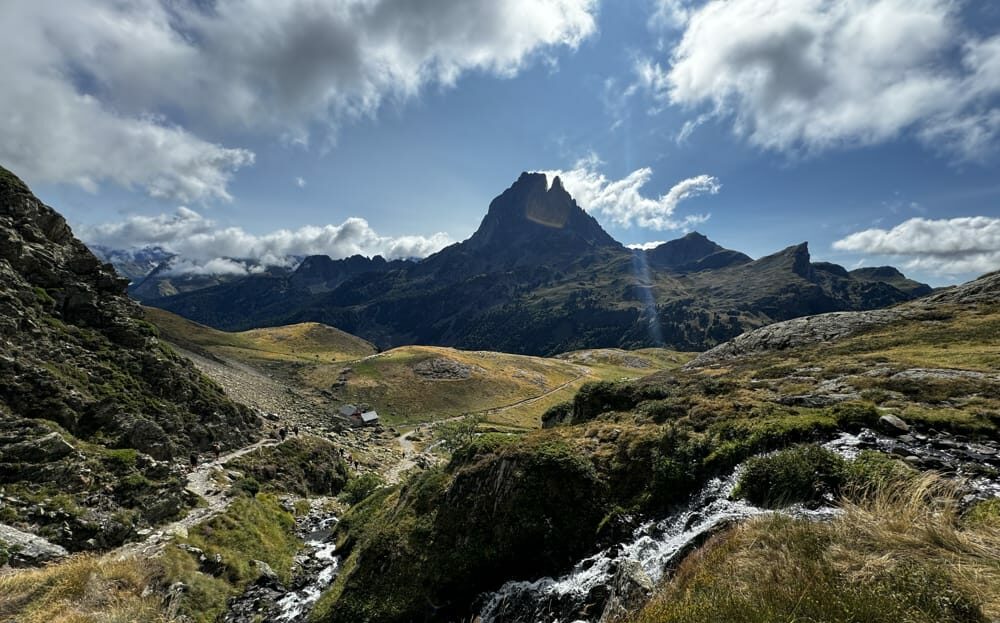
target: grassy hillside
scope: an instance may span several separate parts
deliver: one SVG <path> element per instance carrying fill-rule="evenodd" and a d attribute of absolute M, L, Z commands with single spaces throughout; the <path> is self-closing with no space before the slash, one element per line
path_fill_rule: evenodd
<path fill-rule="evenodd" d="M 678 366 L 689 359 L 690 355 L 655 349 L 634 353 L 623 351 L 600 351 L 605 354 L 591 357 L 584 351 L 557 358 L 546 358 L 481 351 L 464 351 L 443 347 L 405 346 L 349 364 L 345 375 L 343 366 L 316 366 L 300 371 L 304 383 L 321 390 L 329 388 L 346 401 L 366 403 L 380 410 L 390 423 L 424 422 L 473 413 L 483 413 L 491 423 L 523 428 L 537 427 L 541 413 L 553 404 L 570 399 L 584 382 L 608 379 L 634 379 L 656 371 Z"/>
<path fill-rule="evenodd" d="M 145 311 L 147 319 L 159 328 L 163 337 L 174 344 L 198 354 L 229 358 L 245 362 L 262 361 L 313 362 L 327 363 L 355 359 L 376 353 L 375 348 L 366 341 L 332 327 L 316 323 L 304 323 L 279 327 L 257 329 L 234 333 L 221 331 L 196 323 L 160 309 L 146 307 Z"/>
<path fill-rule="evenodd" d="M 801 325 L 773 329 L 770 342 L 746 354 L 646 376 L 637 381 L 587 383 L 573 399 L 545 417 L 551 428 L 519 435 L 483 434 L 453 454 L 450 463 L 417 475 L 399 488 L 386 489 L 352 510 L 340 525 L 346 564 L 312 618 L 317 621 L 397 621 L 470 616 L 469 603 L 507 579 L 529 580 L 566 571 L 571 563 L 625 538 L 643 518 L 657 517 L 686 499 L 704 483 L 761 453 L 793 447 L 778 460 L 759 463 L 739 485 L 744 495 L 778 501 L 791 491 L 798 500 L 817 500 L 830 486 L 814 467 L 829 457 L 812 444 L 829 440 L 840 432 L 879 427 L 882 414 L 900 417 L 914 433 L 939 438 L 952 448 L 1000 439 L 1000 376 L 995 373 L 1000 343 L 1000 275 L 993 275 L 948 293 L 903 306 L 865 326 L 854 316 L 819 316 L 803 324 L 820 328 L 801 340 L 787 332 Z M 740 527 L 690 559 L 674 583 L 665 585 L 637 620 L 643 623 L 730 621 L 994 621 L 998 608 L 995 510 L 989 526 L 969 528 L 954 492 L 922 480 L 892 481 L 903 467 L 896 457 L 875 453 L 880 459 L 859 458 L 851 463 L 853 490 L 840 484 L 846 516 L 830 525 L 768 517 Z M 922 469 L 992 471 L 960 452 L 946 465 L 908 456 L 906 461 Z M 567 359 L 623 363 L 622 355 L 596 352 L 568 354 Z M 868 328 L 831 338 L 831 326 L 845 322 Z M 840 459 L 831 462 L 830 483 L 839 478 Z"/>
<path fill-rule="evenodd" d="M 585 382 L 602 380 L 629 380 L 682 365 L 693 355 L 661 349 L 643 349 L 635 352 L 616 349 L 577 351 L 554 358 L 535 357 L 483 351 L 463 351 L 446 347 L 406 346 L 377 354 L 369 342 L 315 322 L 232 333 L 215 330 L 159 309 L 146 308 L 147 318 L 158 326 L 164 338 L 182 348 L 200 355 L 264 367 L 268 374 L 280 376 L 291 386 L 308 389 L 332 404 L 361 403 L 378 410 L 388 425 L 408 425 L 481 412 L 492 425 L 515 428 L 537 428 L 542 414 L 552 406 L 570 399 Z"/>

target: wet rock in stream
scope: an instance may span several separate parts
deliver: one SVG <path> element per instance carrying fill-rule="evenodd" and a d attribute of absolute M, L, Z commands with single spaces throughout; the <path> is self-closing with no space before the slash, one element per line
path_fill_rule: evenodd
<path fill-rule="evenodd" d="M 339 561 L 332 538 L 333 528 L 338 520 L 322 508 L 322 500 L 314 502 L 309 513 L 296 521 L 297 533 L 304 543 L 303 550 L 296 556 L 292 579 L 288 586 L 281 583 L 280 579 L 270 566 L 261 561 L 254 561 L 260 572 L 260 576 L 238 596 L 229 600 L 226 613 L 221 620 L 225 623 L 274 623 L 304 621 L 323 592 L 333 581 L 339 568 Z"/>
<path fill-rule="evenodd" d="M 740 471 L 738 467 L 732 475 L 712 480 L 682 508 L 659 520 L 646 522 L 620 543 L 581 561 L 566 574 L 557 578 L 507 582 L 495 592 L 481 596 L 477 609 L 480 623 L 603 623 L 641 606 L 656 583 L 669 576 L 685 557 L 714 534 L 742 520 L 769 512 L 778 512 L 814 520 L 828 520 L 840 512 L 834 507 L 809 508 L 794 506 L 777 511 L 761 509 L 743 500 L 730 499 Z M 1000 444 L 993 441 L 973 443 L 962 436 L 933 431 L 923 434 L 898 428 L 893 437 L 865 429 L 856 435 L 845 433 L 824 445 L 846 458 L 855 458 L 862 450 L 876 450 L 901 457 L 919 469 L 930 469 L 961 479 L 968 491 L 962 502 L 971 505 L 983 499 L 1000 496 Z"/>

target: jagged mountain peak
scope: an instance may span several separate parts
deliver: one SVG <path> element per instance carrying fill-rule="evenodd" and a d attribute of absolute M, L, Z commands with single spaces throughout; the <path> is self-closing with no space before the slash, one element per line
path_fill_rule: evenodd
<path fill-rule="evenodd" d="M 506 247 L 530 245 L 534 243 L 559 241 L 563 245 L 595 247 L 622 247 L 619 243 L 603 230 L 596 220 L 582 209 L 565 188 L 558 176 L 553 177 L 550 184 L 547 173 L 523 172 L 514 184 L 493 200 L 479 228 L 467 242 L 470 249 L 500 246 Z"/>

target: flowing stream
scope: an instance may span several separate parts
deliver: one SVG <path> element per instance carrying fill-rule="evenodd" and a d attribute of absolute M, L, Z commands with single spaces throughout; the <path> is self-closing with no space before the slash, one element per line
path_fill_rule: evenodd
<path fill-rule="evenodd" d="M 741 500 L 729 499 L 741 471 L 738 467 L 729 477 L 713 479 L 683 507 L 661 520 L 644 523 L 636 529 L 630 540 L 581 560 L 565 575 L 528 581 L 511 581 L 481 598 L 478 610 L 480 623 L 590 623 L 607 621 L 624 610 L 622 606 L 639 591 L 647 591 L 685 556 L 712 534 L 731 523 L 769 512 L 776 512 L 817 520 L 828 520 L 839 512 L 833 506 L 811 509 L 795 506 L 775 511 L 764 510 Z M 928 437 L 913 434 L 890 439 L 865 430 L 859 435 L 843 434 L 824 446 L 847 458 L 852 458 L 864 449 L 875 449 L 895 455 L 918 467 L 951 473 L 967 479 L 971 496 L 978 498 L 1000 496 L 1000 473 L 988 465 L 1000 466 L 1000 455 L 995 444 L 971 444 L 955 441 L 947 435 Z"/>
<path fill-rule="evenodd" d="M 321 502 L 315 502 L 310 512 L 304 517 L 297 521 L 297 531 L 303 542 L 303 548 L 295 558 L 294 577 L 288 586 L 283 585 L 275 575 L 265 573 L 255 582 L 246 588 L 242 594 L 230 600 L 222 623 L 277 623 L 305 621 L 325 589 L 331 585 L 339 570 L 340 558 L 335 549 L 333 534 L 338 518 L 323 511 Z"/>
<path fill-rule="evenodd" d="M 332 540 L 333 529 L 338 519 L 334 517 L 326 517 L 304 538 L 305 552 L 299 555 L 299 577 L 305 580 L 297 590 L 290 591 L 276 602 L 280 613 L 273 619 L 278 622 L 304 620 L 327 587 L 332 583 L 339 569 L 340 559 L 335 552 L 335 544 Z"/>
<path fill-rule="evenodd" d="M 765 510 L 730 497 L 740 473 L 739 467 L 730 476 L 710 480 L 687 504 L 662 519 L 641 524 L 626 541 L 581 560 L 567 574 L 528 581 L 508 581 L 496 591 L 480 597 L 477 607 L 480 623 L 602 623 L 623 612 L 636 595 L 642 597 L 693 549 L 726 525 L 769 512 L 778 512 L 814 520 L 827 520 L 839 513 L 832 505 L 811 509 L 796 505 L 779 511 Z M 231 602 L 225 623 L 304 621 L 338 572 L 340 560 L 331 537 L 337 518 L 325 514 L 314 504 L 314 511 L 300 522 L 299 531 L 306 545 L 296 560 L 296 579 L 286 588 L 275 579 L 259 581 Z M 967 503 L 979 498 L 1000 497 L 1000 445 L 994 442 L 975 444 L 943 433 L 929 436 L 915 434 L 892 438 L 865 431 L 857 435 L 843 434 L 824 445 L 846 458 L 854 458 L 862 449 L 874 449 L 894 455 L 921 469 L 932 469 L 964 478 L 969 488 Z"/>

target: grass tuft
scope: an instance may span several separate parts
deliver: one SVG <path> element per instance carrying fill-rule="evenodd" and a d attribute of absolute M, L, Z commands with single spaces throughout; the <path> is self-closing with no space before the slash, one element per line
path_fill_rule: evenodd
<path fill-rule="evenodd" d="M 888 481 L 843 504 L 843 514 L 831 522 L 821 523 L 775 515 L 755 519 L 720 535 L 689 558 L 630 623 L 770 623 L 776 621 L 802 621 L 888 623 L 984 623 L 1000 617 L 1000 525 L 960 521 L 957 488 L 932 474 L 900 481 Z"/>

